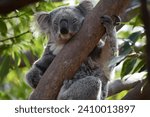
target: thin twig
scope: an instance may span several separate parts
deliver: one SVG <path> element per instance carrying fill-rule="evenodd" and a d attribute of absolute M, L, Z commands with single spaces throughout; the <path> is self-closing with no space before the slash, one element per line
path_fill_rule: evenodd
<path fill-rule="evenodd" d="M 9 17 L 1 17 L 0 20 L 4 20 L 16 18 L 23 16 L 25 13 L 24 13 L 20 15 L 17 15 Z"/>
<path fill-rule="evenodd" d="M 12 40 L 12 39 L 21 37 L 21 36 L 26 34 L 31 32 L 29 30 L 25 32 L 13 37 L 8 38 L 1 40 L 0 41 L 1 42 L 7 41 L 8 40 Z"/>

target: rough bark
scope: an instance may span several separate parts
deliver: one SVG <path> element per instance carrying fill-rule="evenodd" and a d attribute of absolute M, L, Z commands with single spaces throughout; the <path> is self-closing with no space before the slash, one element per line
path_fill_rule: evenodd
<path fill-rule="evenodd" d="M 89 54 L 94 48 L 98 42 L 99 40 L 103 35 L 105 31 L 105 30 L 100 21 L 100 17 L 107 14 L 108 15 L 119 15 L 123 12 L 125 7 L 126 7 L 130 0 L 125 0 L 127 1 L 121 0 L 101 0 L 93 10 L 86 17 L 82 27 L 78 34 L 68 43 L 56 57 L 47 70 L 40 81 L 37 87 L 30 97 L 30 99 L 56 99 L 56 98 L 61 87 L 65 79 L 71 79 L 81 64 Z"/>
<path fill-rule="evenodd" d="M 146 45 L 147 43 L 146 47 L 146 51 L 147 57 L 146 56 L 147 60 L 147 64 L 148 76 L 147 77 L 149 80 L 150 82 L 150 10 L 148 10 L 148 4 L 147 6 L 148 2 L 147 0 L 141 0 L 141 10 L 142 18 L 145 30 L 146 38 Z"/>

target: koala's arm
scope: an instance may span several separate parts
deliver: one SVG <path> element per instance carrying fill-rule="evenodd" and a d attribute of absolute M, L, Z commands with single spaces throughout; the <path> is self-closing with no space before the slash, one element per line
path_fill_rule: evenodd
<path fill-rule="evenodd" d="M 111 60 L 116 56 L 118 55 L 118 49 L 116 37 L 116 32 L 114 28 L 113 30 L 110 31 L 112 32 L 107 33 L 105 38 L 107 39 L 103 42 L 104 44 L 104 45 L 101 49 L 100 55 L 99 62 L 101 65 L 102 66 L 108 65 Z"/>
<path fill-rule="evenodd" d="M 112 70 L 114 66 L 109 66 L 110 63 L 113 58 L 118 55 L 118 48 L 116 36 L 116 31 L 115 27 L 118 22 L 120 22 L 120 21 L 119 17 L 115 16 L 113 17 L 117 18 L 113 21 L 113 19 L 106 15 L 106 16 L 101 17 L 103 26 L 105 27 L 106 31 L 105 35 L 103 37 L 95 49 L 92 53 L 92 56 L 94 56 L 96 60 L 96 61 L 101 67 L 104 71 L 107 78 L 109 78 L 109 75 Z"/>
<path fill-rule="evenodd" d="M 36 61 L 32 66 L 31 68 L 26 75 L 26 80 L 29 85 L 33 88 L 36 88 L 37 84 L 38 86 L 39 81 L 46 70 L 53 60 L 55 56 L 56 55 L 53 55 L 52 51 L 49 50 L 49 46 L 47 44 L 47 47 L 45 49 L 43 54 L 41 58 Z"/>

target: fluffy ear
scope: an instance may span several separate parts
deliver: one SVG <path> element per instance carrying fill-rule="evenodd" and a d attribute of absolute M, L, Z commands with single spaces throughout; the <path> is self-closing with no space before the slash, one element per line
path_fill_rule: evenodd
<path fill-rule="evenodd" d="M 82 2 L 77 6 L 77 10 L 78 8 L 84 16 L 91 10 L 92 10 L 93 6 L 93 5 L 90 1 L 86 0 Z"/>
<path fill-rule="evenodd" d="M 39 24 L 39 28 L 41 29 L 41 31 L 46 33 L 49 32 L 50 20 L 51 20 L 50 15 L 49 13 L 43 12 L 38 12 L 40 13 L 36 13 L 35 16 L 35 21 L 36 19 L 38 26 Z"/>

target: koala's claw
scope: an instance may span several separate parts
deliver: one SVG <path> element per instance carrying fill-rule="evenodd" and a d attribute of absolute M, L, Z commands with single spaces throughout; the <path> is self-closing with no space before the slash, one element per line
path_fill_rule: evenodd
<path fill-rule="evenodd" d="M 113 21 L 111 17 L 107 15 L 105 15 L 101 17 L 102 22 L 101 22 L 104 26 L 110 24 L 108 25 L 113 25 Z"/>
<path fill-rule="evenodd" d="M 113 22 L 114 27 L 115 26 L 120 24 L 121 20 L 122 19 L 118 16 L 114 15 L 112 16 Z"/>
<path fill-rule="evenodd" d="M 32 69 L 31 67 L 31 69 L 26 75 L 26 80 L 29 85 L 33 88 L 36 88 L 41 78 L 40 72 L 38 68 L 34 66 Z"/>
<path fill-rule="evenodd" d="M 113 32 L 114 27 L 112 18 L 110 16 L 106 15 L 105 15 L 101 17 L 101 22 L 106 29 L 106 33 L 107 35 L 111 35 Z"/>
<path fill-rule="evenodd" d="M 121 18 L 118 16 L 114 15 L 111 17 L 107 15 L 105 15 L 101 17 L 102 23 L 102 24 L 107 25 L 105 24 L 113 25 L 114 26 L 119 25 L 120 21 L 121 23 Z"/>
<path fill-rule="evenodd" d="M 40 78 L 32 78 L 28 77 L 26 78 L 28 83 L 32 88 L 36 88 L 39 82 Z"/>

